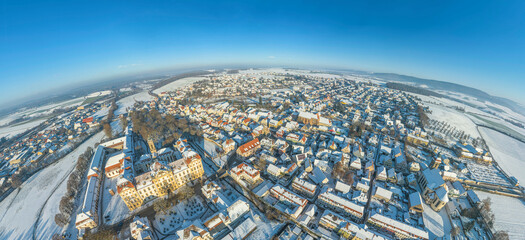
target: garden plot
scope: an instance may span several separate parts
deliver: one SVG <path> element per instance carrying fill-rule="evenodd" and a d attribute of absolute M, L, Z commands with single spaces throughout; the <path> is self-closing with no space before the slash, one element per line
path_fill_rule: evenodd
<path fill-rule="evenodd" d="M 200 217 L 207 209 L 198 197 L 195 196 L 177 205 L 178 210 L 181 214 L 184 219 L 187 220 L 193 220 Z"/>
<path fill-rule="evenodd" d="M 510 184 L 504 175 L 492 165 L 489 166 L 478 164 L 474 162 L 467 162 L 467 168 L 469 171 L 471 175 L 473 180 L 481 182 L 497 184 L 505 186 L 511 186 Z"/>
<path fill-rule="evenodd" d="M 160 231 L 162 234 L 166 234 L 174 232 L 180 228 L 184 222 L 184 219 L 176 206 L 175 206 L 168 210 L 166 214 L 162 214 L 158 213 L 155 217 L 155 219 L 153 223 L 156 229 Z"/>

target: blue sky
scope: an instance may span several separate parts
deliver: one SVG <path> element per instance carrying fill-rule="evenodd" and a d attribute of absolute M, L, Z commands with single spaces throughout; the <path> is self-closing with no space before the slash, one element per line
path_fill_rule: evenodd
<path fill-rule="evenodd" d="M 397 73 L 459 83 L 525 103 L 525 1 L 363 1 L 359 2 L 305 1 L 201 1 L 79 1 L 15 1 L 1 0 L 0 8 L 0 103 L 53 88 L 89 80 L 93 81 L 117 75 L 138 73 L 164 68 L 214 64 L 237 64 L 304 65 Z"/>

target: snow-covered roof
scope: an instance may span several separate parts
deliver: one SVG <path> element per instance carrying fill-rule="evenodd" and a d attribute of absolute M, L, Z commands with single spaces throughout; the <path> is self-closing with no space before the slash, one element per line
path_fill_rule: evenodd
<path fill-rule="evenodd" d="M 351 187 L 350 185 L 343 183 L 339 181 L 336 181 L 335 189 L 340 192 L 344 193 L 348 193 L 350 191 Z"/>
<path fill-rule="evenodd" d="M 100 144 L 100 146 L 107 147 L 111 147 L 117 145 L 124 144 L 125 146 L 126 139 L 125 135 L 124 137 L 122 137 L 105 142 Z"/>
<path fill-rule="evenodd" d="M 244 239 L 254 231 L 257 227 L 257 226 L 254 221 L 250 218 L 247 218 L 247 219 L 234 229 L 233 232 L 235 236 L 235 239 Z"/>
<path fill-rule="evenodd" d="M 360 215 L 362 215 L 364 211 L 364 207 L 356 204 L 346 199 L 329 192 L 325 192 L 320 195 L 319 194 L 319 199 L 330 202 L 330 204 L 334 205 L 338 207 L 350 210 L 353 212 L 357 213 Z"/>
<path fill-rule="evenodd" d="M 82 207 L 81 212 L 87 215 L 92 217 L 95 214 L 94 209 L 96 205 L 96 203 L 97 197 L 95 196 L 97 189 L 98 178 L 94 177 L 95 178 L 90 178 L 88 181 L 88 186 L 87 186 Z"/>
<path fill-rule="evenodd" d="M 115 166 L 120 165 L 120 161 L 125 158 L 126 154 L 122 152 L 115 155 L 113 155 L 107 159 L 105 168 L 109 168 Z"/>
<path fill-rule="evenodd" d="M 100 144 L 97 148 L 95 153 L 92 158 L 90 166 L 88 172 L 88 176 L 91 176 L 98 173 L 100 170 L 100 166 L 104 156 L 105 150 L 106 149 L 102 146 Z"/>
<path fill-rule="evenodd" d="M 422 200 L 420 195 L 419 192 L 414 192 L 409 195 L 409 201 L 410 207 L 421 205 L 422 205 Z"/>
<path fill-rule="evenodd" d="M 375 192 L 374 196 L 375 195 L 376 195 L 382 198 L 384 198 L 390 200 L 392 196 L 392 192 L 388 190 L 381 187 L 377 186 Z"/>
<path fill-rule="evenodd" d="M 423 239 L 427 239 L 429 238 L 429 234 L 425 231 L 406 224 L 392 219 L 377 213 L 374 213 L 370 218 L 371 221 L 379 222 L 383 224 L 386 224 L 388 229 L 392 231 L 399 232 L 400 232 L 406 235 L 408 233 L 419 238 Z"/>
<path fill-rule="evenodd" d="M 270 190 L 274 195 L 278 196 L 279 200 L 288 202 L 289 203 L 299 206 L 303 206 L 304 207 L 308 202 L 307 200 L 288 190 L 278 184 L 275 185 L 275 186 L 270 189 Z"/>
<path fill-rule="evenodd" d="M 439 170 L 437 169 L 428 169 L 428 168 L 422 171 L 423 176 L 427 181 L 427 187 L 431 189 L 435 189 L 440 186 L 446 183 L 444 181 L 443 179 L 439 173 Z"/>
<path fill-rule="evenodd" d="M 228 214 L 232 222 L 246 213 L 250 210 L 250 206 L 245 201 L 241 200 L 237 200 L 237 201 L 227 208 Z"/>

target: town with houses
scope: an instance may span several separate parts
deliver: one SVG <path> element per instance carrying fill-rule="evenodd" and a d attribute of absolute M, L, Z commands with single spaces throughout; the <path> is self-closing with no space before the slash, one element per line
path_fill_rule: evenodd
<path fill-rule="evenodd" d="M 19 141 L 2 149 L 0 153 L 0 186 L 4 186 L 4 183 L 13 181 L 15 176 L 22 170 L 31 169 L 35 169 L 48 162 L 52 161 L 70 151 L 76 143 L 83 141 L 87 137 L 93 135 L 97 130 L 100 125 L 100 122 L 104 116 L 94 116 L 103 106 L 100 104 L 92 104 L 88 107 L 80 106 L 73 111 L 57 116 L 55 120 L 47 121 L 40 125 L 34 130 L 26 134 L 26 136 Z"/>
<path fill-rule="evenodd" d="M 440 133 L 437 121 L 428 118 L 429 110 L 416 95 L 390 88 L 366 79 L 325 74 L 306 74 L 288 71 L 253 71 L 210 72 L 199 80 L 172 90 L 155 93 L 149 90 L 150 100 L 138 101 L 114 118 L 122 122 L 119 133 L 106 136 L 90 153 L 75 208 L 70 218 L 74 231 L 64 230 L 52 237 L 59 239 L 127 239 L 181 239 L 185 240 L 214 239 L 361 239 L 495 239 L 494 216 L 486 207 L 487 202 L 473 191 L 486 191 L 519 198 L 524 196 L 518 180 L 501 169 L 484 143 L 465 134 L 449 135 Z M 40 127 L 0 152 L 0 186 L 5 194 L 16 188 L 17 173 L 35 164 L 34 172 L 61 156 L 89 137 L 101 131 L 105 115 L 96 113 L 111 106 L 111 101 L 100 101 L 78 107 L 43 123 Z M 148 127 L 150 115 L 165 119 L 168 126 Z"/>

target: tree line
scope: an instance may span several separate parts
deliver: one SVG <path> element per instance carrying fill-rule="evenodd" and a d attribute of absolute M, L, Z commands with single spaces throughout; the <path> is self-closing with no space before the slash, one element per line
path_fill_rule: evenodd
<path fill-rule="evenodd" d="M 115 112 L 118 108 L 118 106 L 115 99 L 113 99 L 111 105 L 111 106 L 107 115 L 107 119 L 100 122 L 103 127 L 104 132 L 106 136 L 106 137 L 110 139 L 113 138 L 112 128 L 110 124 L 112 121 L 114 117 L 114 110 Z"/>
<path fill-rule="evenodd" d="M 409 92 L 423 95 L 427 96 L 444 97 L 444 96 L 440 94 L 433 91 L 422 88 L 409 85 L 400 83 L 392 82 L 387 82 L 386 85 L 387 88 Z"/>
<path fill-rule="evenodd" d="M 66 192 L 60 201 L 59 206 L 59 213 L 55 215 L 55 222 L 58 226 L 63 227 L 69 223 L 71 216 L 74 212 L 75 204 L 75 200 L 78 193 L 82 190 L 81 186 L 84 181 L 86 177 L 85 173 L 89 166 L 91 158 L 93 154 L 93 149 L 90 147 L 88 147 L 85 152 L 81 154 L 78 158 L 75 168 L 71 173 L 68 178 L 67 183 L 67 188 Z"/>

